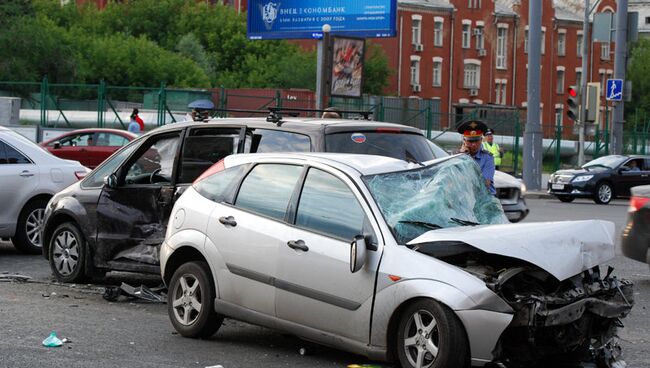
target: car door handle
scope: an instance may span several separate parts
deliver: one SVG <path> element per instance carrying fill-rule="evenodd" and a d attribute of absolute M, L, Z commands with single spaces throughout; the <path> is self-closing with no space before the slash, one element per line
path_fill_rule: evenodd
<path fill-rule="evenodd" d="M 290 241 L 288 241 L 287 244 L 290 248 L 305 251 L 303 252 L 307 252 L 309 249 L 307 245 L 306 246 L 303 240 L 295 240 L 297 241 L 292 240 Z"/>
<path fill-rule="evenodd" d="M 22 177 L 30 177 L 35 175 L 29 171 L 25 170 L 23 171 L 19 174 Z"/>
<path fill-rule="evenodd" d="M 234 218 L 235 217 L 229 216 L 227 217 L 221 217 L 219 218 L 219 222 L 225 225 L 232 226 L 234 226 L 233 227 L 237 225 L 237 223 Z"/>

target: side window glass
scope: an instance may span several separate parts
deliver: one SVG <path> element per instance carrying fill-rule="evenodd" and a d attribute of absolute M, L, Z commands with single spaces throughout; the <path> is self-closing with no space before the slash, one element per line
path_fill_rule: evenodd
<path fill-rule="evenodd" d="M 97 133 L 97 142 L 94 144 L 97 146 L 103 146 L 118 147 L 126 145 L 129 141 L 128 139 L 122 136 L 116 134 L 108 133 Z"/>
<path fill-rule="evenodd" d="M 61 139 L 60 142 L 62 147 L 69 146 L 90 146 L 94 145 L 93 142 L 93 137 L 94 133 L 87 133 L 83 134 L 79 134 L 66 137 Z"/>
<path fill-rule="evenodd" d="M 32 162 L 28 158 L 8 144 L 4 144 L 4 154 L 2 157 L 6 158 L 4 163 L 9 164 L 29 164 Z"/>
<path fill-rule="evenodd" d="M 144 143 L 145 149 L 137 158 L 137 159 L 128 166 L 124 180 L 124 184 L 144 184 L 171 183 L 174 163 L 180 139 L 177 133 L 173 135 L 167 135 L 160 137 L 156 137 Z"/>
<path fill-rule="evenodd" d="M 0 141 L 0 164 L 8 164 L 7 158 L 5 152 L 5 148 L 6 144 L 2 141 Z"/>
<path fill-rule="evenodd" d="M 235 204 L 239 208 L 245 209 L 280 220 L 284 219 L 288 205 L 293 191 L 300 177 L 302 170 L 302 166 L 274 164 L 262 164 L 256 166 L 244 180 L 239 191 Z"/>
<path fill-rule="evenodd" d="M 225 169 L 206 178 L 193 185 L 194 189 L 200 194 L 205 197 L 216 202 L 220 202 L 226 199 L 225 197 L 230 191 L 228 190 L 234 186 L 239 178 L 246 173 L 250 165 L 239 165 L 237 166 Z"/>
<path fill-rule="evenodd" d="M 352 192 L 344 182 L 332 175 L 321 170 L 311 168 L 308 173 L 299 201 L 296 219 L 296 225 L 320 233 L 347 240 L 351 240 L 354 236 L 363 234 L 363 227 L 365 216 L 362 208 Z"/>
<path fill-rule="evenodd" d="M 310 152 L 311 149 L 310 138 L 305 135 L 289 132 L 276 130 L 262 129 L 252 129 L 252 136 L 247 136 L 246 148 L 246 152 L 255 153 L 292 152 Z"/>
<path fill-rule="evenodd" d="M 179 180 L 180 183 L 191 183 L 202 173 L 215 163 L 227 156 L 237 152 L 239 142 L 240 128 L 205 128 L 203 129 L 194 129 L 185 139 L 182 151 L 182 159 Z"/>
<path fill-rule="evenodd" d="M 103 186 L 104 178 L 114 173 L 119 165 L 125 160 L 136 150 L 138 146 L 136 143 L 119 151 L 108 159 L 99 167 L 92 171 L 82 182 L 82 186 L 90 188 Z"/>

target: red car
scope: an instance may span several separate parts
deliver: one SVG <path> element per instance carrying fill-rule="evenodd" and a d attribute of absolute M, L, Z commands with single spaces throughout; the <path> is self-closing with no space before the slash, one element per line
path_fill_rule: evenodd
<path fill-rule="evenodd" d="M 96 167 L 120 147 L 135 139 L 138 135 L 127 131 L 115 129 L 92 128 L 90 129 L 82 129 L 69 132 L 55 138 L 40 143 L 40 145 L 57 157 L 78 161 L 83 165 L 92 169 Z"/>

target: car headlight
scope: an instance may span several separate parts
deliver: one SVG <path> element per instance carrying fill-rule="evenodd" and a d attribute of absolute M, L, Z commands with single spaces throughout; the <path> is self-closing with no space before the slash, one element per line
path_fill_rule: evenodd
<path fill-rule="evenodd" d="M 576 183 L 579 182 L 584 182 L 589 180 L 595 175 L 583 175 L 581 176 L 577 176 L 572 179 L 572 182 Z"/>
<path fill-rule="evenodd" d="M 520 189 L 521 193 L 522 194 L 526 193 L 527 189 L 526 185 L 522 182 L 521 185 Z"/>

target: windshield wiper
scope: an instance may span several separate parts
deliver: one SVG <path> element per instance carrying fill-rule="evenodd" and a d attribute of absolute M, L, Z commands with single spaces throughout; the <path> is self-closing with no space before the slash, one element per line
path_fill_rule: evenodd
<path fill-rule="evenodd" d="M 473 221 L 464 220 L 453 217 L 452 217 L 449 219 L 453 222 L 463 226 L 473 226 L 480 225 L 480 223 L 472 222 Z"/>
<path fill-rule="evenodd" d="M 433 230 L 439 229 L 443 228 L 441 226 L 437 224 L 420 221 L 406 220 L 401 220 L 403 221 L 399 221 L 399 223 L 404 223 L 417 225 Z"/>

